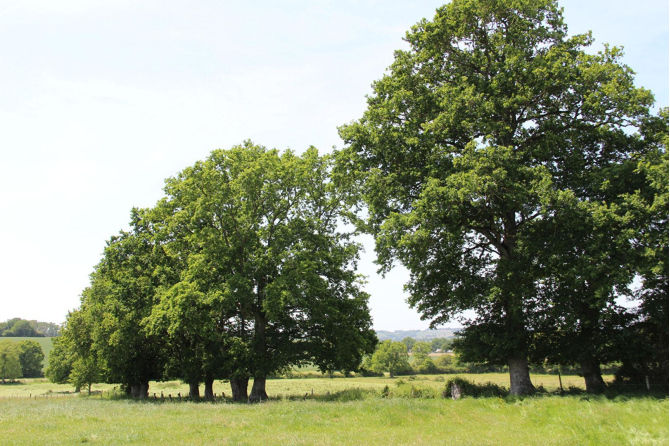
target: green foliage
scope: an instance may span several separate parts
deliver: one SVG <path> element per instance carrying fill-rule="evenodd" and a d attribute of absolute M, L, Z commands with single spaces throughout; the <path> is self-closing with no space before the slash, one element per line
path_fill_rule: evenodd
<path fill-rule="evenodd" d="M 416 342 L 416 340 L 410 337 L 406 337 L 400 342 L 402 342 L 406 345 L 407 349 L 408 352 L 412 351 L 413 347 Z"/>
<path fill-rule="evenodd" d="M 430 374 L 437 373 L 438 369 L 433 361 L 429 356 L 432 349 L 431 343 L 427 342 L 416 342 L 412 351 L 414 359 L 412 366 L 416 373 L 425 374 Z"/>
<path fill-rule="evenodd" d="M 392 379 L 394 375 L 406 373 L 411 370 L 409 363 L 407 350 L 405 344 L 401 342 L 387 340 L 378 344 L 377 348 L 371 359 L 371 369 L 379 373 L 388 372 Z"/>
<path fill-rule="evenodd" d="M 0 341 L 0 378 L 3 384 L 8 380 L 14 380 L 22 376 L 20 357 L 21 352 L 18 344 L 11 341 L 8 341 Z"/>
<path fill-rule="evenodd" d="M 441 350 L 445 352 L 451 349 L 453 343 L 453 339 L 443 338 L 436 338 L 432 340 L 431 341 L 431 350 L 434 352 Z"/>
<path fill-rule="evenodd" d="M 209 389 L 215 379 L 229 379 L 245 400 L 248 377 L 255 377 L 252 394 L 265 399 L 264 377 L 284 372 L 289 366 L 310 363 L 327 373 L 357 370 L 365 353 L 372 353 L 376 342 L 367 305 L 368 295 L 361 290 L 362 281 L 355 271 L 360 246 L 352 240 L 357 231 L 345 228 L 345 218 L 356 194 L 348 178 L 332 175 L 332 156 L 320 156 L 314 147 L 299 156 L 289 150 L 282 153 L 247 142 L 229 150 L 215 150 L 209 157 L 166 181 L 166 196 L 153 209 L 132 209 L 130 230 L 110 239 L 102 259 L 91 276 L 91 285 L 82 294 L 82 307 L 69 315 L 57 356 L 60 363 L 48 373 L 59 381 L 67 374 L 76 386 L 101 380 L 120 383 L 135 393 L 152 379 L 179 378 L 195 386 L 204 380 Z"/>
<path fill-rule="evenodd" d="M 33 340 L 26 340 L 18 342 L 18 345 L 20 352 L 19 356 L 23 378 L 34 378 L 43 376 L 42 367 L 42 362 L 45 356 L 42 348 L 39 343 Z"/>
<path fill-rule="evenodd" d="M 642 302 L 635 313 L 630 336 L 621 343 L 621 347 L 625 354 L 623 358 L 623 366 L 618 375 L 618 380 L 630 383 L 646 384 L 646 376 L 650 379 L 652 384 L 668 389 L 668 344 L 669 330 L 668 323 L 669 283 L 668 274 L 670 270 L 668 248 L 668 190 L 669 178 L 668 157 L 669 119 L 668 108 L 663 108 L 657 116 L 647 120 L 641 130 L 646 142 L 651 147 L 640 157 L 636 170 L 646 180 L 640 189 L 626 195 L 626 201 L 632 214 L 645 225 L 645 230 L 638 240 L 638 254 L 642 258 L 638 271 L 642 280 L 642 287 L 635 297 Z"/>
<path fill-rule="evenodd" d="M 432 352 L 432 348 L 431 343 L 427 342 L 416 342 L 413 347 L 412 352 L 416 362 L 416 360 L 422 360 L 428 357 L 428 355 Z"/>
<path fill-rule="evenodd" d="M 91 394 L 91 385 L 101 381 L 101 373 L 100 368 L 95 357 L 91 356 L 87 356 L 85 357 L 80 357 L 73 362 L 71 371 L 69 377 L 69 382 L 77 389 L 85 386 L 88 387 L 88 393 Z"/>
<path fill-rule="evenodd" d="M 263 377 L 280 372 L 290 365 L 310 362 L 324 372 L 357 369 L 365 352 L 372 352 L 375 340 L 367 307 L 368 295 L 360 290 L 361 282 L 354 269 L 360 247 L 350 239 L 353 233 L 344 231 L 341 222 L 351 195 L 346 179 L 331 178 L 332 158 L 321 155 L 312 147 L 299 157 L 289 150 L 283 153 L 246 142 L 229 150 L 219 150 L 166 182 L 166 197 L 154 211 L 160 215 L 159 236 L 166 241 L 165 248 L 171 257 L 184 260 L 179 281 L 160 290 L 158 300 L 145 324 L 149 332 L 167 339 L 176 362 L 171 367 L 187 379 L 197 379 L 199 375 L 209 373 L 213 376 Z"/>
<path fill-rule="evenodd" d="M 45 376 L 53 383 L 63 384 L 69 382 L 71 372 L 76 355 L 74 351 L 68 344 L 69 338 L 65 336 L 53 339 L 54 348 L 50 355 L 49 363 L 45 371 Z"/>
<path fill-rule="evenodd" d="M 460 391 L 460 396 L 467 396 L 475 398 L 500 398 L 504 397 L 508 394 L 509 390 L 502 386 L 488 382 L 489 383 L 475 383 L 466 379 L 458 377 L 448 379 L 444 389 L 443 396 L 446 398 L 452 398 L 453 396 L 452 391 L 455 385 Z"/>
<path fill-rule="evenodd" d="M 421 20 L 405 37 L 410 49 L 397 52 L 387 75 L 375 82 L 362 119 L 339 128 L 348 147 L 339 154 L 340 167 L 359 182 L 367 208 L 367 219 L 359 223 L 376 236 L 376 251 L 384 272 L 399 261 L 410 270 L 409 302 L 437 327 L 469 309 L 478 316 L 466 326 L 459 347 L 469 361 L 511 365 L 512 393 L 533 392 L 527 371 L 527 358 L 539 344 L 534 339 L 536 333 L 553 333 L 572 297 L 581 302 L 573 308 L 593 307 L 597 316 L 585 318 L 572 311 L 566 328 L 578 349 L 597 362 L 604 342 L 597 327 L 608 324 L 598 318 L 599 312 L 621 314 L 612 304 L 615 294 L 633 279 L 634 264 L 615 251 L 625 249 L 640 232 L 635 220 L 607 201 L 609 197 L 635 190 L 635 179 L 618 182 L 620 176 L 628 178 L 632 158 L 646 145 L 635 131 L 646 121 L 653 98 L 650 92 L 634 85 L 633 71 L 621 63 L 622 50 L 607 46 L 596 55 L 585 51 L 594 42 L 590 34 L 569 36 L 557 2 L 549 0 L 520 2 L 456 0 L 438 9 L 434 21 Z M 580 255 L 595 261 L 587 277 L 579 275 Z M 547 228 L 568 228 L 570 237 L 548 237 Z M 567 284 L 560 292 L 547 282 Z M 598 266 L 599 257 L 617 260 Z M 607 277 L 606 269 L 615 268 L 616 274 Z M 588 319 L 587 326 L 571 323 Z M 542 294 L 550 289 L 552 298 Z"/>
<path fill-rule="evenodd" d="M 0 324 L 0 336 L 9 337 L 28 337 L 45 336 L 42 334 L 38 334 L 33 327 L 29 321 L 18 318 L 14 318 Z"/>

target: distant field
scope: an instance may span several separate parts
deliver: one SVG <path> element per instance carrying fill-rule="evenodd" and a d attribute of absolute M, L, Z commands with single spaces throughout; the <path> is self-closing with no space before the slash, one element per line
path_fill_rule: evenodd
<path fill-rule="evenodd" d="M 518 398 L 466 398 L 456 401 L 433 394 L 428 398 L 408 398 L 410 388 L 433 389 L 438 393 L 445 385 L 437 376 L 420 376 L 414 379 L 358 378 L 275 379 L 267 381 L 271 400 L 261 404 L 233 404 L 220 399 L 218 403 L 202 402 L 135 401 L 115 398 L 113 385 L 93 386 L 105 394 L 76 396 L 59 392 L 72 391 L 72 387 L 55 385 L 41 380 L 26 380 L 22 383 L 0 387 L 0 429 L 3 444 L 70 444 L 81 443 L 114 444 L 333 445 L 337 444 L 396 445 L 578 445 L 668 445 L 668 399 L 644 396 L 607 398 L 585 395 Z M 151 383 L 150 393 L 178 394 L 187 392 L 187 386 L 177 382 Z M 467 375 L 477 381 L 505 382 L 508 376 L 500 374 Z M 216 382 L 215 392 L 230 392 L 227 384 Z M 388 385 L 392 392 L 390 398 L 381 398 L 381 390 Z M 23 393 L 23 398 L 9 398 L 8 389 Z"/>
<path fill-rule="evenodd" d="M 418 389 L 424 389 L 439 397 L 447 379 L 458 376 L 480 383 L 491 382 L 505 387 L 509 387 L 509 375 L 501 373 L 485 373 L 487 374 L 431 375 L 404 376 L 392 379 L 387 377 L 360 377 L 342 378 L 313 377 L 290 379 L 268 379 L 267 384 L 267 391 L 270 398 L 281 399 L 296 397 L 304 397 L 305 394 L 319 396 L 323 396 L 352 389 L 360 389 L 364 391 L 379 392 L 388 385 L 392 394 L 403 395 L 413 386 Z M 74 392 L 74 387 L 68 384 L 54 384 L 45 379 L 20 379 L 17 383 L 0 385 L 0 398 L 54 395 L 67 395 Z M 150 395 L 156 392 L 159 397 L 162 390 L 166 397 L 170 394 L 176 396 L 179 392 L 183 395 L 188 394 L 188 385 L 177 381 L 168 381 L 164 382 L 150 382 Z M 536 386 L 543 386 L 549 393 L 559 388 L 558 377 L 554 375 L 531 374 L 531 379 Z M 584 389 L 584 379 L 577 376 L 562 376 L 564 388 L 572 387 Z M 229 384 L 219 381 L 214 382 L 214 392 L 220 395 L 223 391 L 228 397 L 231 393 Z M 113 392 L 116 386 L 109 384 L 96 384 L 91 387 L 93 392 Z M 611 381 L 613 376 L 605 376 L 606 381 Z"/>
<path fill-rule="evenodd" d="M 48 361 L 50 353 L 53 349 L 52 338 L 48 337 L 0 337 L 0 340 L 9 340 L 18 342 L 24 340 L 33 340 L 39 343 L 45 355 L 43 363 L 43 370 L 45 370 L 48 365 Z"/>

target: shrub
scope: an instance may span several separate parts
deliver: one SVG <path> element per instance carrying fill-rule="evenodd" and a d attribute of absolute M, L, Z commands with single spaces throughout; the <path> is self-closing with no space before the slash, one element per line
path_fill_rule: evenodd
<path fill-rule="evenodd" d="M 502 386 L 489 382 L 481 384 L 477 384 L 464 378 L 456 377 L 448 380 L 445 385 L 445 389 L 442 395 L 446 398 L 452 397 L 452 385 L 457 385 L 461 391 L 461 396 L 469 396 L 474 398 L 483 397 L 505 397 L 508 393 L 508 389 Z"/>

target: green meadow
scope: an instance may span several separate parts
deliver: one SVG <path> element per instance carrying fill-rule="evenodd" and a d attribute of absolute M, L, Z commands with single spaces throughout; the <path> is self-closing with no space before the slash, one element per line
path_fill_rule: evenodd
<path fill-rule="evenodd" d="M 536 386 L 545 378 L 545 392 L 533 397 L 519 398 L 463 398 L 456 401 L 442 397 L 441 392 L 449 376 L 427 376 L 391 378 L 328 378 L 274 379 L 268 381 L 269 401 L 257 404 L 233 404 L 228 400 L 229 386 L 221 382 L 215 383 L 216 402 L 179 402 L 177 394 L 185 395 L 189 387 L 177 381 L 151 383 L 149 401 L 127 400 L 114 385 L 95 385 L 91 396 L 74 394 L 71 386 L 53 384 L 43 380 L 22 380 L 18 383 L 0 387 L 0 429 L 3 444 L 136 444 L 315 445 L 359 444 L 374 445 L 527 445 L 668 445 L 668 399 L 663 397 L 622 395 L 592 396 L 577 392 L 581 379 L 575 376 L 563 377 L 564 386 L 573 386 L 569 395 L 559 395 L 549 379 L 558 380 L 554 376 L 533 375 Z M 500 374 L 464 375 L 474 381 L 506 384 L 507 375 Z M 388 397 L 382 397 L 382 391 L 387 385 Z"/>

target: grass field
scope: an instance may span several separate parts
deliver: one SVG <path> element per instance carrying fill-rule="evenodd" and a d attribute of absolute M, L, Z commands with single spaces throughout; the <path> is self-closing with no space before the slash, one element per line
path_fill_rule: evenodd
<path fill-rule="evenodd" d="M 268 381 L 269 401 L 259 404 L 232 404 L 226 399 L 216 402 L 161 402 L 160 395 L 187 393 L 187 386 L 177 382 L 151 382 L 150 394 L 157 393 L 159 399 L 140 402 L 116 397 L 113 385 L 94 385 L 94 396 L 75 396 L 69 386 L 52 384 L 41 380 L 28 380 L 0 388 L 0 444 L 122 444 L 329 445 L 333 444 L 412 445 L 452 444 L 457 445 L 540 445 L 657 445 L 668 444 L 668 399 L 639 396 L 595 397 L 583 394 L 566 396 L 547 395 L 525 398 L 465 398 L 457 401 L 441 398 L 445 382 L 436 376 L 420 376 L 415 379 L 359 378 L 274 379 Z M 507 376 L 502 374 L 465 375 L 479 382 L 491 381 L 506 384 Z M 424 398 L 409 398 L 409 388 L 424 389 Z M 229 394 L 229 385 L 217 381 L 214 392 Z M 391 393 L 390 398 L 381 398 L 381 390 L 388 385 Z M 537 385 L 541 379 L 548 375 L 534 375 L 534 381 Z"/>
<path fill-rule="evenodd" d="M 39 343 L 45 355 L 43 362 L 43 370 L 45 370 L 48 364 L 49 355 L 53 348 L 52 338 L 48 337 L 2 337 L 0 340 L 8 340 L 17 342 L 25 340 L 33 340 Z"/>
<path fill-rule="evenodd" d="M 316 378 L 290 379 L 271 379 L 267 381 L 267 393 L 273 399 L 283 399 L 297 397 L 304 397 L 305 394 L 323 396 L 351 389 L 379 392 L 388 384 L 391 395 L 404 396 L 411 388 L 424 389 L 438 398 L 447 380 L 456 375 L 480 383 L 490 382 L 503 386 L 509 386 L 509 378 L 507 374 L 495 373 L 486 374 L 440 375 L 418 375 L 414 377 L 404 376 L 391 379 L 387 377 Z M 57 396 L 74 394 L 74 387 L 68 384 L 54 384 L 45 379 L 21 379 L 14 383 L 0 385 L 0 398 L 23 398 L 31 396 Z M 165 397 L 170 394 L 176 397 L 178 393 L 185 395 L 189 393 L 188 385 L 177 381 L 167 381 L 165 382 L 151 382 L 149 392 L 151 397 L 155 392 L 159 397 L 162 391 Z M 549 392 L 557 391 L 559 385 L 557 375 L 531 374 L 531 379 L 536 386 L 542 386 Z M 564 389 L 569 387 L 584 388 L 583 378 L 576 376 L 562 376 Z M 92 391 L 97 394 L 101 392 L 112 393 L 117 386 L 108 384 L 96 384 L 92 386 Z M 230 395 L 230 385 L 217 380 L 214 385 L 214 393 Z M 605 376 L 605 380 L 611 380 L 612 376 Z"/>

